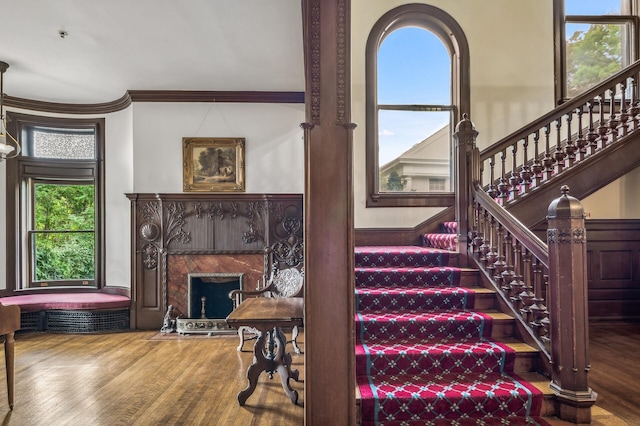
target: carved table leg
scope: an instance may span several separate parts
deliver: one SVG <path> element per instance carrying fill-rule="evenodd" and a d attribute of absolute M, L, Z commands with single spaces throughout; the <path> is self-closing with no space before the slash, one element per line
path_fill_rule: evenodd
<path fill-rule="evenodd" d="M 6 376 L 7 385 L 8 401 L 10 409 L 13 409 L 14 395 L 14 342 L 15 344 L 14 336 L 14 332 L 10 332 L 6 334 L 4 344 L 5 354 Z"/>
<path fill-rule="evenodd" d="M 301 354 L 301 351 L 297 343 L 297 338 L 299 333 L 298 326 L 294 326 L 292 329 L 292 339 L 291 341 L 294 348 L 295 353 L 297 354 Z"/>
<path fill-rule="evenodd" d="M 286 337 L 280 328 L 274 328 L 276 343 L 276 352 L 274 355 L 274 359 L 276 367 L 276 370 L 280 376 L 283 388 L 285 392 L 292 402 L 297 405 L 298 395 L 297 391 L 292 388 L 289 382 L 290 378 L 292 378 L 296 381 L 298 381 L 299 374 L 298 370 L 291 370 L 290 368 L 292 360 L 290 354 L 285 352 L 286 344 Z"/>
<path fill-rule="evenodd" d="M 247 372 L 248 386 L 238 394 L 237 398 L 240 406 L 244 405 L 248 397 L 252 394 L 256 387 L 259 376 L 262 371 L 268 371 L 271 362 L 265 358 L 264 354 L 265 340 L 267 333 L 260 332 L 254 346 L 254 357 L 253 364 L 248 368 Z"/>

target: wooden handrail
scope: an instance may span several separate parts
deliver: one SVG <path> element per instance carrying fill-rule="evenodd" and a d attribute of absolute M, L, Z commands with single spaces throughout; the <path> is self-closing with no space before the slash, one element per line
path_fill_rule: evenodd
<path fill-rule="evenodd" d="M 482 190 L 478 182 L 474 182 L 474 188 L 473 195 L 477 203 L 486 210 L 519 241 L 546 267 L 549 265 L 548 246 L 514 216 L 498 204 Z"/>
<path fill-rule="evenodd" d="M 498 154 L 503 150 L 508 148 L 512 145 L 514 141 L 518 141 L 524 138 L 545 126 L 545 125 L 558 119 L 584 105 L 607 90 L 618 82 L 623 81 L 630 77 L 640 74 L 640 60 L 630 65 L 601 83 L 588 90 L 557 107 L 541 117 L 503 138 L 480 152 L 480 160 L 483 161 L 494 155 Z"/>

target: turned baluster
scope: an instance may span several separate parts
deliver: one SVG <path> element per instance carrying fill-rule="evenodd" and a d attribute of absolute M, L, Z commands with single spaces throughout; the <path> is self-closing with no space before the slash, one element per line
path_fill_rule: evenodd
<path fill-rule="evenodd" d="M 623 137 L 628 133 L 629 127 L 629 122 L 628 124 L 629 117 L 627 105 L 626 94 L 626 81 L 622 81 L 620 84 L 621 98 L 620 102 L 619 115 L 619 119 L 620 129 L 622 132 Z"/>
<path fill-rule="evenodd" d="M 520 175 L 517 170 L 517 141 L 512 147 L 512 167 L 511 174 L 509 179 L 509 183 L 511 190 L 512 197 L 512 201 L 517 199 L 521 188 L 520 187 L 521 180 Z"/>
<path fill-rule="evenodd" d="M 575 141 L 576 147 L 576 158 L 578 161 L 582 161 L 586 153 L 587 140 L 584 138 L 583 131 L 582 117 L 583 113 L 583 107 L 581 106 L 576 108 L 576 112 L 578 119 L 578 133 L 576 143 Z"/>
<path fill-rule="evenodd" d="M 567 143 L 564 150 L 565 152 L 566 163 L 566 167 L 571 167 L 575 161 L 576 157 L 575 153 L 576 147 L 573 141 L 571 125 L 573 115 L 571 112 L 566 114 L 567 130 Z"/>
<path fill-rule="evenodd" d="M 615 142 L 617 139 L 618 133 L 617 129 L 619 122 L 618 117 L 616 113 L 616 105 L 615 92 L 616 86 L 609 89 L 610 97 L 610 103 L 609 118 L 607 123 L 610 130 L 611 136 L 611 143 Z"/>
<path fill-rule="evenodd" d="M 516 241 L 513 245 L 513 263 L 514 261 L 513 275 L 512 279 L 510 283 L 511 291 L 511 301 L 513 305 L 516 310 L 520 310 L 522 308 L 521 299 L 520 295 L 524 286 L 522 271 L 522 248 L 520 242 Z"/>
<path fill-rule="evenodd" d="M 542 298 L 543 278 L 543 273 L 541 265 L 538 259 L 537 258 L 532 262 L 533 284 L 534 296 L 532 305 L 529 308 L 533 317 L 530 322 L 531 325 L 540 339 L 545 336 L 545 329 L 542 323 L 542 321 L 546 316 L 547 309 L 544 303 L 546 301 Z"/>
<path fill-rule="evenodd" d="M 533 321 L 533 317 L 531 307 L 534 303 L 535 295 L 533 291 L 532 276 L 532 265 L 531 261 L 532 255 L 524 246 L 522 249 L 522 266 L 523 286 L 522 291 L 520 294 L 521 307 L 520 311 L 525 322 Z"/>
<path fill-rule="evenodd" d="M 500 180 L 498 184 L 498 197 L 500 198 L 502 206 L 506 205 L 509 195 L 509 185 L 506 178 L 506 149 L 501 150 L 501 175 Z"/>
<path fill-rule="evenodd" d="M 513 246 L 513 238 L 510 232 L 506 231 L 504 234 L 504 266 L 501 274 L 502 278 L 502 288 L 505 294 L 513 301 L 513 297 L 510 295 L 513 295 L 511 284 L 514 278 L 514 269 Z"/>
<path fill-rule="evenodd" d="M 556 121 L 556 148 L 553 155 L 555 161 L 555 165 L 554 172 L 555 174 L 561 173 L 564 167 L 564 160 L 566 156 L 564 152 L 561 148 L 561 140 L 562 118 L 557 118 Z"/>
<path fill-rule="evenodd" d="M 521 181 L 524 193 L 528 193 L 531 187 L 533 173 L 529 164 L 528 159 L 528 152 L 529 138 L 527 135 L 523 140 L 523 163 L 522 170 L 520 174 Z"/>
<path fill-rule="evenodd" d="M 490 232 L 488 216 L 488 212 L 479 206 L 480 210 L 480 215 L 482 234 L 482 239 L 481 244 L 479 247 L 479 255 L 484 269 L 488 268 L 487 267 L 487 255 L 490 250 Z"/>
<path fill-rule="evenodd" d="M 533 183 L 535 187 L 539 186 L 542 177 L 542 173 L 544 169 L 544 167 L 541 162 L 539 156 L 539 140 L 540 134 L 538 129 L 534 133 L 534 157 L 533 164 L 531 169 L 533 176 Z"/>
<path fill-rule="evenodd" d="M 494 275 L 494 271 L 495 267 L 494 265 L 497 260 L 498 256 L 496 238 L 497 240 L 496 231 L 496 224 L 495 219 L 492 215 L 489 220 L 489 249 L 485 256 L 486 262 L 485 269 L 490 272 L 491 275 Z"/>
<path fill-rule="evenodd" d="M 495 165 L 495 155 L 491 155 L 489 163 L 490 171 L 490 178 L 487 193 L 491 198 L 495 199 L 498 195 L 497 186 L 496 188 L 495 181 L 495 177 L 494 173 Z"/>
<path fill-rule="evenodd" d="M 544 180 L 548 180 L 552 177 L 555 161 L 550 151 L 550 131 L 551 125 L 547 124 L 544 129 L 545 139 L 545 156 L 543 160 L 544 169 L 543 178 Z"/>
<path fill-rule="evenodd" d="M 481 258 L 480 248 L 483 244 L 484 240 L 484 227 L 483 218 L 480 205 L 476 202 L 474 202 L 474 225 L 475 235 L 472 240 L 473 248 L 473 252 L 479 255 L 480 260 Z"/>
<path fill-rule="evenodd" d="M 547 307 L 543 313 L 543 317 L 540 322 L 542 327 L 543 334 L 541 339 L 545 346 L 547 350 L 550 350 L 550 329 L 551 325 L 550 318 L 550 314 Z M 544 274 L 543 273 L 542 289 L 543 287 L 542 299 L 546 302 L 546 297 L 549 280 L 549 276 Z"/>
<path fill-rule="evenodd" d="M 504 230 L 503 226 L 499 223 L 497 223 L 496 230 L 496 259 L 493 265 L 494 278 L 498 286 L 502 287 L 502 273 L 506 265 L 504 253 Z"/>
<path fill-rule="evenodd" d="M 593 113 L 594 105 L 594 101 L 592 100 L 588 102 L 589 129 L 587 135 L 588 145 L 587 151 L 588 155 L 594 154 L 597 149 L 597 141 L 598 135 L 594 128 L 594 111 Z"/>
<path fill-rule="evenodd" d="M 638 104 L 638 100 L 637 89 L 638 91 L 637 79 L 634 77 L 630 77 L 631 81 L 631 96 L 629 104 L 628 113 L 634 130 L 638 129 L 638 114 L 640 111 L 640 107 Z"/>
<path fill-rule="evenodd" d="M 599 148 L 605 148 L 607 144 L 607 139 L 608 127 L 606 126 L 605 115 L 605 93 L 604 93 L 598 97 L 599 108 L 600 112 L 600 117 L 597 130 L 599 137 Z"/>

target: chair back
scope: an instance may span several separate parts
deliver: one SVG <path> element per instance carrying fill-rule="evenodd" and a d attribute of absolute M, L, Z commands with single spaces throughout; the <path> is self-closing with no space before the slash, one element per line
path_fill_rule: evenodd
<path fill-rule="evenodd" d="M 271 297 L 299 297 L 303 295 L 304 277 L 304 248 L 302 240 L 294 235 L 290 235 L 288 239 L 280 241 L 265 249 L 265 268 L 264 281 L 266 285 L 270 287 Z"/>

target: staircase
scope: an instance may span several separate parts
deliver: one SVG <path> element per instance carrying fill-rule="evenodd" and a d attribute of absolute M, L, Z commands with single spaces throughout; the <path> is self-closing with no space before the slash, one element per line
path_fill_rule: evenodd
<path fill-rule="evenodd" d="M 539 354 L 535 349 L 514 337 L 514 319 L 496 310 L 496 296 L 492 290 L 482 287 L 477 270 L 457 267 L 459 259 L 456 250 L 456 222 L 446 222 L 441 233 L 423 235 L 424 246 L 368 246 L 355 248 L 356 324 L 356 369 L 360 423 L 364 425 L 413 425 L 432 424 L 489 425 L 496 424 L 525 425 L 548 424 L 540 417 L 553 415 L 553 402 L 546 378 L 535 373 Z"/>

